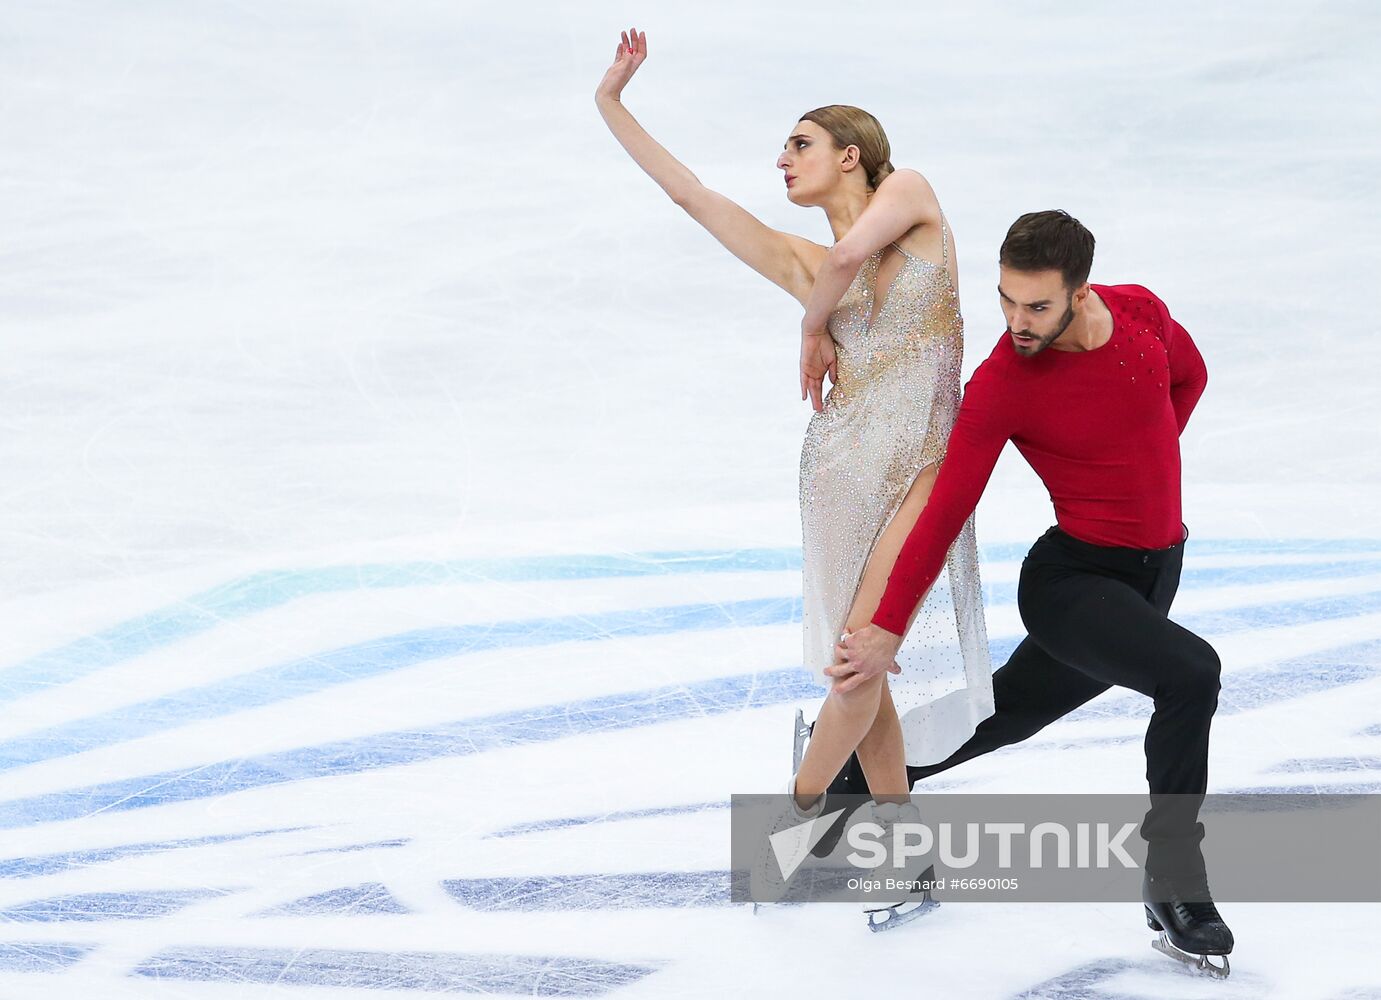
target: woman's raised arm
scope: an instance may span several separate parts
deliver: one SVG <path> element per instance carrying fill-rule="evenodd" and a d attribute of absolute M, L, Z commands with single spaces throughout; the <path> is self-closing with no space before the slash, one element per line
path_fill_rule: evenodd
<path fill-rule="evenodd" d="M 772 229 L 728 198 L 704 186 L 692 172 L 646 132 L 621 102 L 622 91 L 647 56 L 646 34 L 632 30 L 623 33 L 614 61 L 596 90 L 596 104 L 611 132 L 633 159 L 674 201 L 739 259 L 804 304 L 809 297 L 813 274 L 807 263 L 822 250 L 810 241 Z"/>

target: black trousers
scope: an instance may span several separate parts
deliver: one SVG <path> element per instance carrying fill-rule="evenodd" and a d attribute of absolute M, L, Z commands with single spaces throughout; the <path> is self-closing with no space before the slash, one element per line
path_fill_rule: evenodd
<path fill-rule="evenodd" d="M 1146 774 L 1152 804 L 1140 831 L 1148 844 L 1147 871 L 1155 874 L 1202 870 L 1202 825 L 1197 818 L 1207 784 L 1210 727 L 1220 691 L 1220 661 L 1209 643 L 1166 618 L 1180 580 L 1184 542 L 1159 551 L 1109 547 L 1082 542 L 1053 526 L 1035 543 L 1021 566 L 1018 607 L 1028 635 L 993 677 L 995 710 L 967 742 L 941 763 L 907 767 L 911 784 L 993 750 L 1023 741 L 1114 685 L 1130 688 L 1154 699 L 1154 711 L 1145 736 Z M 831 788 L 837 791 L 864 792 L 866 783 L 855 755 Z"/>

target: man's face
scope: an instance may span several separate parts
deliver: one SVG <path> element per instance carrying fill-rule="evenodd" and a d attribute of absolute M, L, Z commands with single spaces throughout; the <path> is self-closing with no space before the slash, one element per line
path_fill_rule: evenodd
<path fill-rule="evenodd" d="M 1022 271 L 1001 267 L 998 288 L 1001 306 L 1015 350 L 1023 356 L 1032 356 L 1045 349 L 1066 330 L 1075 317 L 1074 294 L 1065 287 L 1061 273 L 1057 270 L 1035 271 Z"/>

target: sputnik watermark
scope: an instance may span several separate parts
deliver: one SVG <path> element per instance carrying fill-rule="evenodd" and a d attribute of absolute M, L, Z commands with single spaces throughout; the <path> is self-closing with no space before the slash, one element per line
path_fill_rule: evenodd
<path fill-rule="evenodd" d="M 891 844 L 885 843 L 885 829 L 877 823 L 859 822 L 847 829 L 846 842 L 853 849 L 844 859 L 856 867 L 874 869 L 888 865 L 900 869 L 908 868 L 914 860 L 931 856 L 938 846 L 938 860 L 949 868 L 966 869 L 975 866 L 984 855 L 982 838 L 988 836 L 996 839 L 996 866 L 1001 869 L 1012 869 L 1014 843 L 1023 837 L 1027 844 L 1027 865 L 1032 868 L 1050 867 L 1046 864 L 1047 848 L 1053 842 L 1056 868 L 1110 868 L 1115 858 L 1123 868 L 1139 870 L 1140 866 L 1123 845 L 1139 826 L 1127 821 L 1113 834 L 1111 823 L 1074 823 L 1072 836 L 1069 825 L 1049 821 L 1036 824 L 1028 831 L 1025 823 L 964 823 L 964 854 L 955 850 L 954 823 L 937 823 L 938 834 L 926 823 L 895 823 Z"/>
<path fill-rule="evenodd" d="M 774 834 L 769 838 L 774 857 L 784 880 L 789 880 L 839 816 L 842 810 L 838 810 Z"/>
<path fill-rule="evenodd" d="M 1162 861 L 1201 864 L 1210 873 L 1215 901 L 1268 902 L 1381 902 L 1381 867 L 1376 864 L 1376 831 L 1381 829 L 1381 795 L 1265 792 L 1198 795 L 1099 794 L 1081 795 L 931 793 L 913 799 L 919 813 L 884 820 L 869 797 L 827 794 L 821 817 L 803 822 L 797 817 L 783 830 L 783 812 L 792 806 L 788 795 L 733 795 L 730 828 L 731 897 L 738 901 L 793 902 L 869 900 L 869 891 L 887 879 L 931 879 L 953 901 L 1141 902 L 1144 870 L 1153 847 Z"/>

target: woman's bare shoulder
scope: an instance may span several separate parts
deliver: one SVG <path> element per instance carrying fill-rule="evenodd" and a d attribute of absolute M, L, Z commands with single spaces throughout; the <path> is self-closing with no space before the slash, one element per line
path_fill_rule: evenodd
<path fill-rule="evenodd" d="M 915 169 L 902 167 L 894 169 L 879 185 L 879 191 L 885 186 L 900 189 L 905 193 L 912 194 L 924 198 L 934 199 L 935 195 L 931 184 L 923 174 Z"/>
<path fill-rule="evenodd" d="M 921 202 L 924 208 L 924 219 L 896 241 L 902 248 L 916 256 L 929 257 L 932 250 L 939 249 L 940 236 L 938 231 L 941 218 L 941 209 L 936 195 L 928 179 L 920 172 L 911 168 L 897 168 L 880 183 L 879 189 L 897 179 L 893 186 L 901 189 L 902 193 Z"/>

